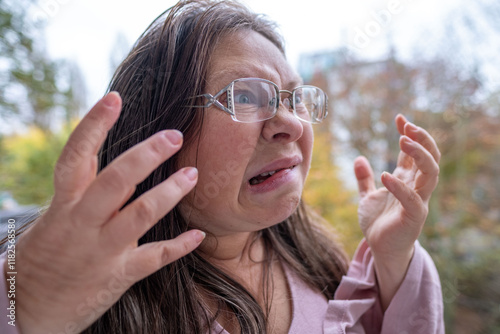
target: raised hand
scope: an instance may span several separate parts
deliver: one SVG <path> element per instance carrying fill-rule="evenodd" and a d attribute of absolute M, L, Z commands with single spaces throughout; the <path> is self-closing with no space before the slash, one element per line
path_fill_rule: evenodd
<path fill-rule="evenodd" d="M 360 225 L 373 254 L 382 295 L 383 306 L 387 306 L 402 280 L 405 274 L 413 253 L 414 243 L 420 234 L 427 216 L 429 199 L 438 182 L 440 153 L 434 140 L 427 131 L 407 121 L 402 115 L 398 115 L 395 120 L 400 135 L 400 152 L 396 168 L 392 174 L 384 172 L 381 178 L 384 188 L 376 189 L 372 170 L 366 158 L 360 156 L 355 160 L 354 167 L 359 189 L 360 197 L 358 212 Z"/>
<path fill-rule="evenodd" d="M 183 168 L 124 208 L 120 209 L 134 191 L 136 186 L 163 162 L 177 152 L 182 144 L 182 134 L 174 130 L 168 130 L 157 133 L 124 153 L 97 175 L 97 152 L 104 140 L 108 131 L 117 119 L 121 109 L 121 99 L 117 93 L 110 93 L 94 106 L 73 132 L 55 167 L 55 195 L 49 208 L 27 232 L 21 236 L 16 246 L 17 289 L 16 293 L 17 323 L 22 333 L 41 333 L 78 332 L 86 328 L 114 304 L 131 285 L 194 250 L 204 238 L 204 233 L 198 230 L 191 230 L 173 239 L 137 246 L 137 240 L 171 209 L 195 186 L 197 179 L 197 170 L 191 167 Z"/>

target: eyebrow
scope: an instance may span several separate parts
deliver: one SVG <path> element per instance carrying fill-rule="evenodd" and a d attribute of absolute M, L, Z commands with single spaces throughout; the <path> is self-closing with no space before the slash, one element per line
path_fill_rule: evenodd
<path fill-rule="evenodd" d="M 214 74 L 210 79 L 215 79 L 220 85 L 220 90 L 234 80 L 241 78 L 260 78 L 268 80 L 274 82 L 274 80 L 270 80 L 269 75 L 265 75 L 267 72 L 258 67 L 248 66 L 241 66 L 237 68 L 226 68 Z M 292 89 L 298 86 L 303 85 L 303 79 L 297 76 L 290 81 L 286 82 L 285 87 L 280 87 L 280 89 L 285 89 L 287 88 Z M 257 71 L 258 76 L 254 76 Z M 227 80 L 222 80 L 227 77 Z"/>

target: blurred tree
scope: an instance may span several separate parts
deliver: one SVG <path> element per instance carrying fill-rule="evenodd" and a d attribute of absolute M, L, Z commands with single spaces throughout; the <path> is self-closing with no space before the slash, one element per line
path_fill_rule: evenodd
<path fill-rule="evenodd" d="M 474 97 L 480 85 L 475 78 L 462 79 L 458 73 L 448 67 L 444 61 L 432 61 L 412 66 L 396 61 L 394 50 L 387 59 L 376 62 L 365 62 L 352 59 L 341 66 L 333 69 L 327 74 L 334 113 L 333 117 L 337 132 L 346 133 L 341 140 L 345 151 L 352 151 L 367 157 L 374 167 L 377 175 L 384 171 L 392 171 L 395 167 L 399 150 L 398 133 L 393 121 L 396 115 L 401 113 L 411 120 L 415 120 L 416 114 L 421 111 L 428 112 L 441 112 L 456 107 L 457 103 L 464 105 L 472 105 Z"/>
<path fill-rule="evenodd" d="M 6 124 L 16 119 L 29 126 L 29 131 L 24 134 L 15 134 L 0 136 L 0 190 L 10 192 L 20 204 L 44 204 L 53 194 L 52 176 L 55 163 L 68 136 L 72 120 L 77 119 L 81 110 L 85 103 L 85 87 L 82 75 L 78 67 L 73 62 L 62 60 L 55 61 L 46 57 L 42 32 L 43 22 L 32 22 L 37 17 L 32 13 L 37 0 L 0 0 L 0 120 Z M 52 129 L 61 128 L 61 123 L 63 129 L 54 134 Z"/>
<path fill-rule="evenodd" d="M 337 140 L 333 134 L 331 128 L 332 120 L 331 103 L 329 106 L 329 114 L 323 123 L 314 126 L 315 138 L 312 161 L 306 184 L 304 188 L 304 198 L 321 216 L 327 220 L 338 233 L 341 241 L 348 255 L 352 256 L 363 235 L 359 226 L 357 216 L 357 201 L 356 192 L 350 190 L 340 177 L 340 170 L 336 164 L 334 158 L 338 153 Z M 328 92 L 328 82 L 325 77 L 318 72 L 313 74 L 308 84 L 314 85 Z"/>
<path fill-rule="evenodd" d="M 36 0 L 0 0 L 0 118 L 4 121 L 16 119 L 28 124 L 33 124 L 45 131 L 49 130 L 56 115 L 60 116 L 64 119 L 70 119 L 82 106 L 84 102 L 84 90 L 76 94 L 75 90 L 83 87 L 83 81 L 75 65 L 68 62 L 50 60 L 45 54 L 42 30 L 42 22 L 32 22 L 33 17 L 28 15 L 35 4 Z M 59 115 L 61 113 L 70 115 Z"/>
<path fill-rule="evenodd" d="M 493 263 L 500 259 L 500 163 L 500 140 L 499 93 L 484 90 L 481 78 L 475 71 L 467 72 L 446 60 L 436 59 L 407 64 L 398 61 L 393 51 L 387 59 L 375 63 L 346 58 L 344 63 L 317 72 L 315 80 L 321 83 L 329 94 L 333 112 L 332 133 L 335 137 L 337 155 L 365 155 L 373 165 L 377 176 L 383 170 L 392 171 L 399 149 L 397 132 L 392 122 L 396 113 L 402 113 L 415 123 L 429 131 L 436 140 L 442 152 L 440 182 L 431 200 L 429 217 L 420 240 L 433 256 L 441 276 L 445 303 L 445 313 L 447 329 L 450 333 L 494 333 L 500 326 L 500 286 L 491 278 L 500 276 L 500 268 Z"/>
<path fill-rule="evenodd" d="M 446 314 L 450 333 L 497 333 L 500 326 L 500 313 L 497 308 L 500 303 L 500 287 L 497 279 L 500 275 L 500 269 L 498 265 L 500 258 L 500 182 L 500 130 L 500 117 L 488 115 L 483 105 L 458 105 L 440 114 L 422 113 L 416 117 L 422 125 L 427 123 L 439 143 L 442 154 L 440 183 L 432 200 L 432 210 L 421 240 L 433 254 L 443 282 L 452 292 L 453 297 L 446 305 Z"/>
<path fill-rule="evenodd" d="M 340 241 L 344 247 L 349 256 L 352 256 L 363 235 L 359 226 L 357 216 L 357 210 L 356 193 L 351 190 L 348 190 L 339 177 L 339 171 L 337 166 L 333 163 L 332 154 L 334 154 L 333 145 L 333 137 L 330 131 L 328 122 L 319 125 L 315 125 L 315 140 L 311 168 L 309 172 L 303 195 L 306 202 L 338 232 Z"/>

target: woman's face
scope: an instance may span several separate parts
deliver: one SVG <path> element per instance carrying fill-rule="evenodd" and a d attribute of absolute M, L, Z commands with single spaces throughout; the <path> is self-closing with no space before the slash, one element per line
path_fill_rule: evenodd
<path fill-rule="evenodd" d="M 213 106 L 206 108 L 198 148 L 196 142 L 186 149 L 181 157 L 181 164 L 187 166 L 196 166 L 199 171 L 199 179 L 195 191 L 190 193 L 181 204 L 181 212 L 194 225 L 218 236 L 226 235 L 237 232 L 250 232 L 260 230 L 280 222 L 292 214 L 299 202 L 306 177 L 310 166 L 313 141 L 312 126 L 295 118 L 291 110 L 281 104 L 274 118 L 256 123 L 240 123 L 233 121 L 230 115 Z M 205 92 L 214 95 L 235 79 L 250 77 L 267 79 L 277 84 L 280 89 L 291 90 L 301 84 L 301 80 L 292 69 L 276 46 L 256 31 L 244 31 L 223 38 L 216 48 L 210 62 Z M 276 172 L 271 176 L 267 175 L 257 176 L 269 172 Z"/>

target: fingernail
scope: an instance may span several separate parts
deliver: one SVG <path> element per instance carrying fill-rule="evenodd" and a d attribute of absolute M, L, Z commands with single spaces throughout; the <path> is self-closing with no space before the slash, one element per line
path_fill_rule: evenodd
<path fill-rule="evenodd" d="M 384 171 L 381 176 L 383 181 L 384 181 L 384 184 L 389 191 L 392 191 L 394 188 L 391 180 L 390 179 L 389 173 Z"/>
<path fill-rule="evenodd" d="M 171 144 L 175 145 L 179 145 L 182 141 L 183 137 L 183 135 L 180 131 L 176 130 L 168 130 L 164 132 L 164 136 L 169 140 Z"/>
<path fill-rule="evenodd" d="M 103 104 L 108 107 L 112 107 L 117 105 L 119 102 L 119 98 L 120 96 L 118 92 L 114 91 L 113 91 L 109 93 L 102 99 Z"/>
<path fill-rule="evenodd" d="M 205 238 L 206 237 L 206 233 L 202 231 L 198 231 L 200 230 L 196 231 L 194 238 L 197 243 L 201 243 Z"/>
<path fill-rule="evenodd" d="M 409 137 L 405 136 L 402 137 L 403 142 L 409 145 L 411 145 L 413 142 Z"/>
<path fill-rule="evenodd" d="M 412 132 L 416 132 L 418 130 L 417 126 L 410 122 L 409 121 L 406 125 L 406 126 L 408 129 L 409 130 Z"/>
<path fill-rule="evenodd" d="M 185 169 L 184 167 L 183 173 L 187 176 L 189 180 L 193 181 L 197 178 L 198 174 L 198 170 L 194 167 L 186 167 Z"/>

